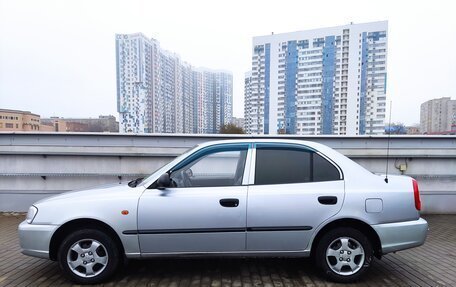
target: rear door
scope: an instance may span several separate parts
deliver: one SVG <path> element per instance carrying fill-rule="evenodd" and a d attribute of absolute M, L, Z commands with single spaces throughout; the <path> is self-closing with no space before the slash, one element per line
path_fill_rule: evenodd
<path fill-rule="evenodd" d="M 323 155 L 314 150 L 301 145 L 291 144 L 256 144 L 256 151 L 253 156 L 252 161 L 255 173 L 248 191 L 247 226 L 247 251 L 292 251 L 305 250 L 314 229 L 324 221 L 338 212 L 342 205 L 344 194 L 344 183 L 342 173 L 338 167 Z"/>

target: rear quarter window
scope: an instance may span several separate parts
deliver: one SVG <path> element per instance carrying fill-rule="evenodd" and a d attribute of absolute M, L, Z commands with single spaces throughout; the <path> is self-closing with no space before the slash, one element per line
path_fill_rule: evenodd
<path fill-rule="evenodd" d="M 320 181 L 327 181 L 340 180 L 341 176 L 339 170 L 331 163 L 315 152 L 313 155 L 313 181 L 317 182 Z"/>

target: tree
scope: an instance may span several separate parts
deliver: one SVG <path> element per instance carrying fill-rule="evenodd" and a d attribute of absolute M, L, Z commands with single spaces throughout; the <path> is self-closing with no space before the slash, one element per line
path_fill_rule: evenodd
<path fill-rule="evenodd" d="M 242 128 L 235 125 L 236 124 L 228 123 L 230 124 L 223 125 L 220 129 L 220 134 L 243 134 L 245 133 L 243 129 Z"/>
<path fill-rule="evenodd" d="M 386 125 L 385 128 L 385 134 L 406 134 L 407 132 L 405 125 L 403 123 L 399 123 L 399 122 L 397 123 L 391 123 L 391 125 Z"/>

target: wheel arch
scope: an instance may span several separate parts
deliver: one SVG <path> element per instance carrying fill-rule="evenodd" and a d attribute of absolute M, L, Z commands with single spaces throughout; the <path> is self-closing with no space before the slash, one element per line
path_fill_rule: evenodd
<path fill-rule="evenodd" d="M 366 235 L 372 245 L 373 250 L 374 254 L 377 258 L 381 258 L 382 253 L 381 244 L 380 238 L 376 232 L 370 225 L 363 221 L 358 219 L 350 218 L 342 218 L 335 220 L 328 223 L 318 231 L 316 235 L 313 239 L 311 245 L 311 256 L 314 256 L 318 243 L 323 235 L 330 230 L 335 228 L 342 227 L 348 227 L 356 229 Z"/>
<path fill-rule="evenodd" d="M 74 232 L 75 230 L 88 229 L 92 228 L 98 230 L 105 232 L 113 238 L 117 245 L 120 249 L 121 254 L 125 254 L 124 248 L 119 236 L 115 230 L 109 225 L 101 221 L 96 219 L 86 218 L 81 218 L 69 221 L 60 226 L 54 233 L 50 241 L 49 250 L 49 258 L 54 261 L 57 260 L 58 250 L 60 245 L 65 238 L 70 232 Z"/>

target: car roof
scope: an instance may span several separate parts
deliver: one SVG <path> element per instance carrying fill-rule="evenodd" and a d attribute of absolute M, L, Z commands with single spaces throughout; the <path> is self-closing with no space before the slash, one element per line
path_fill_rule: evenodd
<path fill-rule="evenodd" d="M 215 145 L 220 144 L 242 143 L 271 143 L 284 144 L 282 143 L 296 144 L 303 145 L 311 147 L 319 148 L 323 146 L 327 147 L 323 145 L 315 142 L 302 140 L 280 139 L 257 138 L 251 138 L 249 139 L 236 139 L 224 140 L 210 141 L 199 144 L 198 146 L 202 147 Z"/>

